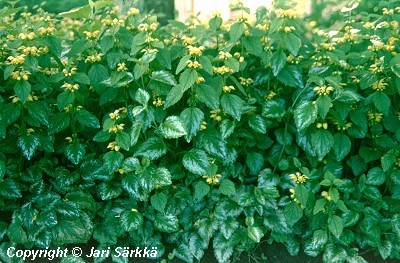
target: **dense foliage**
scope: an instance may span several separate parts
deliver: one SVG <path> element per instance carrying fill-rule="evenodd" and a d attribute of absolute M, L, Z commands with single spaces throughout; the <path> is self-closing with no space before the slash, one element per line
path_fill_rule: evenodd
<path fill-rule="evenodd" d="M 310 256 L 322 255 L 325 262 L 365 262 L 359 254 L 360 250 L 374 249 L 383 258 L 400 258 L 400 123 L 399 116 L 400 66 L 398 24 L 400 20 L 398 1 L 380 1 L 380 14 L 357 13 L 356 5 L 342 9 L 343 24 L 334 29 L 317 28 L 316 22 L 304 24 L 292 10 L 277 6 L 271 12 L 261 7 L 254 16 L 247 16 L 247 9 L 241 5 L 235 6 L 238 16 L 234 21 L 223 21 L 217 13 L 207 23 L 171 21 L 167 26 L 159 27 L 155 16 L 141 14 L 135 7 L 122 15 L 106 1 L 95 2 L 59 17 L 42 13 L 32 14 L 6 7 L 0 11 L 0 96 L 0 259 L 4 262 L 15 261 L 4 254 L 8 246 L 43 248 L 95 242 L 100 248 L 120 246 L 157 247 L 159 257 L 165 258 L 165 249 L 172 249 L 175 256 L 189 262 L 200 260 L 208 247 L 212 248 L 219 262 L 224 262 L 241 252 L 253 250 L 260 241 L 284 243 L 290 254 L 297 255 L 300 249 Z"/>

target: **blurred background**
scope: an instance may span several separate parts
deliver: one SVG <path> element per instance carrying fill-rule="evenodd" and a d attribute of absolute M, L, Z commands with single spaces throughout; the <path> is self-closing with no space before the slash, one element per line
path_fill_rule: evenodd
<path fill-rule="evenodd" d="M 164 24 L 171 19 L 177 19 L 183 21 L 190 17 L 196 16 L 201 20 L 210 18 L 214 11 L 218 10 L 224 19 L 232 18 L 234 14 L 230 9 L 230 5 L 236 5 L 238 0 L 114 0 L 116 4 L 120 5 L 123 10 L 133 6 L 138 8 L 143 12 L 148 13 L 152 12 L 157 14 L 162 24 Z M 338 11 L 343 6 L 348 4 L 351 0 L 295 0 L 290 1 L 280 0 L 240 0 L 244 5 L 249 8 L 252 14 L 260 6 L 271 7 L 273 2 L 281 2 L 285 4 L 289 2 L 296 5 L 294 8 L 300 16 L 316 21 L 320 24 L 328 24 L 336 20 Z M 54 13 L 64 12 L 80 6 L 86 5 L 89 2 L 86 0 L 0 0 L 0 8 L 7 3 L 11 3 L 16 6 L 26 6 L 33 11 L 35 7 L 40 6 L 46 11 Z M 358 1 L 360 5 L 358 9 L 372 13 L 375 7 L 379 5 L 380 0 L 371 0 L 367 1 L 359 0 Z M 352 0 L 354 2 L 358 0 Z"/>

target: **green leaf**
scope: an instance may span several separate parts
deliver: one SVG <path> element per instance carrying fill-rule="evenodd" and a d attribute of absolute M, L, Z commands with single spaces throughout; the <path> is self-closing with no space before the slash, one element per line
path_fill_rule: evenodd
<path fill-rule="evenodd" d="M 98 184 L 97 192 L 101 200 L 105 201 L 106 200 L 110 200 L 119 196 L 122 194 L 123 190 L 121 187 L 114 184 L 104 182 L 99 185 Z"/>
<path fill-rule="evenodd" d="M 231 94 L 224 94 L 221 99 L 221 103 L 222 107 L 226 113 L 232 116 L 237 120 L 240 121 L 241 116 L 243 112 L 243 108 L 245 103 L 241 98 L 235 95 Z"/>
<path fill-rule="evenodd" d="M 226 66 L 231 69 L 235 72 L 238 72 L 240 69 L 240 65 L 239 61 L 235 58 L 231 57 L 233 58 L 227 58 L 225 61 L 225 66 Z"/>
<path fill-rule="evenodd" d="M 322 160 L 325 156 L 330 151 L 334 144 L 334 138 L 330 132 L 322 129 L 312 134 L 311 139 L 311 143 L 313 148 L 316 152 L 319 159 L 320 160 Z"/>
<path fill-rule="evenodd" d="M 290 65 L 282 69 L 277 76 L 278 80 L 284 84 L 289 86 L 291 87 L 300 88 L 304 88 L 302 77 L 303 76 L 301 71 L 299 67 L 294 66 Z"/>
<path fill-rule="evenodd" d="M 40 144 L 40 140 L 38 136 L 34 135 L 22 135 L 24 136 L 20 136 L 17 141 L 17 146 L 21 149 L 23 154 L 26 159 L 30 160 L 39 146 Z"/>
<path fill-rule="evenodd" d="M 196 70 L 192 69 L 187 69 L 180 75 L 179 80 L 179 85 L 181 88 L 183 92 L 184 92 L 193 86 L 193 85 L 196 81 L 198 77 Z"/>
<path fill-rule="evenodd" d="M 155 160 L 164 155 L 168 152 L 165 145 L 161 138 L 153 137 L 152 137 L 140 144 L 138 148 L 135 153 L 135 156 L 140 156 L 147 157 L 152 160 Z"/>
<path fill-rule="evenodd" d="M 136 120 L 132 125 L 132 127 L 130 135 L 131 140 L 130 145 L 133 146 L 136 144 L 139 138 L 140 134 L 141 131 L 143 126 L 143 122 L 139 120 Z"/>
<path fill-rule="evenodd" d="M 104 154 L 103 158 L 104 166 L 107 170 L 110 173 L 114 173 L 121 165 L 124 158 L 123 154 L 119 152 L 115 151 L 111 151 Z"/>
<path fill-rule="evenodd" d="M 210 129 L 206 129 L 203 133 L 200 133 L 199 140 L 198 139 L 199 147 L 203 147 L 209 154 L 214 155 L 221 158 L 225 158 L 227 153 L 227 146 L 225 140 L 222 139 L 222 137 L 219 132 L 217 132 L 214 130 Z"/>
<path fill-rule="evenodd" d="M 222 180 L 219 187 L 219 192 L 220 190 L 221 194 L 229 196 L 230 195 L 234 195 L 236 192 L 235 185 L 232 181 L 228 179 L 223 179 L 225 180 Z"/>
<path fill-rule="evenodd" d="M 383 243 L 378 246 L 378 250 L 383 260 L 385 260 L 391 255 L 393 248 L 393 247 L 392 243 L 388 240 L 384 240 L 381 242 Z"/>
<path fill-rule="evenodd" d="M 208 23 L 210 28 L 213 31 L 217 31 L 215 30 L 219 29 L 222 24 L 222 18 L 218 16 L 214 16 L 214 17 L 210 19 Z"/>
<path fill-rule="evenodd" d="M 347 156 L 351 149 L 351 142 L 348 136 L 343 133 L 337 133 L 336 135 L 335 133 L 334 140 L 333 149 L 336 156 L 336 160 L 339 161 L 340 161 L 346 156 Z"/>
<path fill-rule="evenodd" d="M 251 175 L 255 175 L 259 173 L 261 170 L 264 164 L 264 159 L 262 155 L 260 153 L 256 152 L 251 152 L 247 154 L 246 161 L 246 165 L 248 166 Z"/>
<path fill-rule="evenodd" d="M 152 180 L 155 185 L 164 186 L 170 185 L 172 184 L 172 180 L 170 172 L 165 168 L 157 168 L 155 172 L 152 176 Z"/>
<path fill-rule="evenodd" d="M 142 61 L 141 62 L 136 64 L 134 67 L 134 77 L 137 81 L 138 80 L 149 70 L 149 63 L 144 63 L 146 62 Z M 152 57 L 154 59 L 156 54 L 153 53 Z M 149 58 L 151 57 L 145 56 L 146 54 L 142 57 L 147 58 L 145 57 Z"/>
<path fill-rule="evenodd" d="M 120 217 L 121 223 L 122 226 L 125 231 L 130 232 L 130 231 L 138 229 L 138 228 L 142 223 L 143 225 L 143 218 L 142 214 L 136 211 L 126 211 L 122 213 Z"/>
<path fill-rule="evenodd" d="M 333 215 L 328 218 L 328 227 L 331 233 L 337 238 L 339 238 L 343 231 L 344 226 L 342 218 L 336 215 Z"/>
<path fill-rule="evenodd" d="M 160 212 L 164 212 L 167 202 L 167 196 L 163 193 L 157 193 L 153 195 L 150 200 L 151 204 L 154 208 L 155 209 Z"/>
<path fill-rule="evenodd" d="M 198 58 L 200 63 L 202 66 L 204 71 L 211 75 L 213 75 L 213 66 L 210 59 L 206 56 L 201 56 Z"/>
<path fill-rule="evenodd" d="M 373 101 L 377 109 L 381 112 L 386 116 L 389 114 L 389 111 L 391 103 L 390 99 L 385 93 L 381 91 L 376 91 L 372 96 Z"/>
<path fill-rule="evenodd" d="M 175 74 L 177 75 L 180 72 L 185 68 L 186 68 L 187 65 L 189 60 L 190 60 L 191 56 L 192 55 L 185 55 L 187 56 L 183 56 L 179 62 L 177 66 Z"/>
<path fill-rule="evenodd" d="M 190 151 L 186 152 L 183 158 L 182 162 L 184 167 L 191 172 L 198 175 L 204 175 L 206 174 L 206 170 L 210 163 L 207 155 L 203 150 L 195 149 L 191 149 Z"/>
<path fill-rule="evenodd" d="M 232 121 L 228 119 L 225 119 L 221 122 L 220 127 L 220 131 L 223 139 L 225 139 L 232 135 L 234 131 L 236 126 L 235 121 Z"/>
<path fill-rule="evenodd" d="M 2 180 L 5 174 L 6 170 L 6 166 L 4 161 L 0 160 L 0 181 Z"/>
<path fill-rule="evenodd" d="M 261 55 L 263 51 L 263 47 L 261 43 L 257 37 L 253 37 L 251 36 L 243 39 L 243 44 L 245 48 L 248 52 L 252 53 L 255 55 L 259 56 Z"/>
<path fill-rule="evenodd" d="M 245 27 L 243 22 L 240 21 L 235 23 L 230 27 L 229 33 L 230 37 L 230 42 L 232 43 L 236 43 L 234 42 L 238 41 L 245 31 Z"/>
<path fill-rule="evenodd" d="M 148 102 L 150 98 L 150 96 L 148 92 L 140 88 L 139 88 L 136 93 L 135 96 L 135 100 L 140 103 L 143 107 L 146 107 Z"/>
<path fill-rule="evenodd" d="M 283 117 L 285 113 L 285 109 L 283 108 L 281 104 L 276 101 L 272 100 L 268 100 L 263 103 L 262 112 L 262 116 L 270 119 L 274 119 L 281 118 Z"/>
<path fill-rule="evenodd" d="M 7 199 L 13 199 L 20 198 L 22 197 L 21 190 L 14 180 L 10 179 L 7 178 L 0 182 L 0 197 Z"/>
<path fill-rule="evenodd" d="M 250 226 L 249 228 L 248 226 L 248 237 L 254 241 L 254 242 L 259 243 L 264 235 L 264 234 L 261 228 L 257 227 Z"/>
<path fill-rule="evenodd" d="M 228 240 L 223 237 L 223 235 L 218 235 L 214 238 L 213 243 L 213 247 L 215 256 L 219 263 L 220 262 L 221 263 L 228 262 L 233 253 L 233 247 Z"/>
<path fill-rule="evenodd" d="M 31 117 L 35 120 L 39 121 L 41 123 L 46 126 L 49 126 L 49 114 L 47 105 L 45 103 L 37 101 L 31 101 L 33 102 L 28 103 L 28 112 Z"/>
<path fill-rule="evenodd" d="M 139 160 L 135 157 L 129 157 L 124 160 L 122 164 L 122 168 L 128 172 L 136 171 L 139 167 L 140 169 L 140 164 Z"/>
<path fill-rule="evenodd" d="M 285 218 L 287 219 L 288 224 L 292 226 L 303 217 L 303 212 L 301 208 L 297 203 L 293 202 L 291 202 L 291 203 L 285 206 L 284 211 Z"/>
<path fill-rule="evenodd" d="M 24 229 L 23 229 L 21 220 L 18 218 L 13 218 L 13 222 L 9 225 L 7 232 L 7 234 L 11 242 L 19 243 L 20 244 L 24 244 L 28 242 L 27 235 Z"/>
<path fill-rule="evenodd" d="M 168 116 L 164 121 L 159 127 L 160 134 L 165 138 L 169 139 L 173 139 L 181 137 L 186 135 L 187 133 L 186 128 L 182 120 L 177 116 Z"/>
<path fill-rule="evenodd" d="M 131 141 L 131 139 L 128 133 L 122 132 L 118 132 L 116 135 L 115 141 L 117 145 L 121 147 L 123 149 L 128 151 L 130 147 Z"/>
<path fill-rule="evenodd" d="M 327 202 L 327 200 L 325 199 L 318 199 L 315 203 L 313 210 L 313 215 L 315 215 L 320 212 L 325 210 L 325 206 Z"/>
<path fill-rule="evenodd" d="M 170 72 L 161 70 L 162 71 L 156 71 L 152 73 L 151 78 L 153 80 L 167 84 L 174 86 L 178 84 L 177 83 L 174 76 Z"/>
<path fill-rule="evenodd" d="M 248 123 L 249 127 L 258 133 L 265 134 L 267 130 L 267 126 L 266 121 L 262 116 L 258 115 L 253 115 L 249 117 Z"/>
<path fill-rule="evenodd" d="M 318 114 L 324 119 L 329 111 L 329 110 L 331 106 L 332 101 L 330 97 L 326 95 L 322 95 L 324 96 L 319 96 L 317 100 L 316 99 L 316 103 L 318 110 Z"/>
<path fill-rule="evenodd" d="M 378 167 L 373 167 L 375 168 L 370 169 L 367 175 L 367 178 L 366 183 L 370 185 L 377 185 L 377 186 L 381 185 L 385 182 L 386 178 L 385 173 L 382 169 Z"/>
<path fill-rule="evenodd" d="M 107 36 L 103 36 L 100 40 L 100 47 L 103 54 L 104 52 L 104 54 L 113 47 L 114 43 L 114 36 L 110 35 L 105 35 Z"/>
<path fill-rule="evenodd" d="M 92 10 L 92 9 L 89 5 L 85 5 L 65 12 L 59 13 L 59 15 L 67 18 L 78 19 L 84 18 L 88 18 L 90 13 Z"/>
<path fill-rule="evenodd" d="M 200 200 L 210 192 L 210 186 L 206 183 L 203 181 L 198 181 L 194 186 L 194 197 L 199 200 Z"/>
<path fill-rule="evenodd" d="M 166 98 L 164 106 L 164 109 L 166 109 L 172 106 L 178 102 L 182 97 L 184 93 L 182 87 L 179 85 L 175 85 L 177 86 L 173 86 L 172 88 L 169 92 Z"/>
<path fill-rule="evenodd" d="M 297 184 L 294 191 L 295 191 L 295 197 L 299 200 L 300 204 L 301 204 L 305 207 L 307 204 L 309 194 L 306 187 L 302 184 Z"/>
<path fill-rule="evenodd" d="M 82 109 L 76 112 L 76 117 L 79 123 L 84 126 L 92 128 L 100 128 L 100 124 L 99 121 L 96 116 L 89 112 L 89 111 Z"/>
<path fill-rule="evenodd" d="M 52 116 L 49 121 L 49 133 L 52 134 L 57 133 L 69 127 L 70 121 L 70 116 L 68 113 L 62 112 L 60 113 L 58 113 Z"/>
<path fill-rule="evenodd" d="M 66 146 L 64 151 L 65 155 L 72 163 L 76 165 L 80 163 L 84 157 L 86 152 L 85 147 L 85 145 L 77 143 L 72 143 Z"/>
<path fill-rule="evenodd" d="M 14 91 L 17 97 L 24 103 L 26 102 L 31 91 L 31 85 L 28 81 L 24 80 L 19 80 L 21 81 L 17 81 L 14 87 Z"/>
<path fill-rule="evenodd" d="M 344 212 L 342 216 L 344 226 L 347 227 L 351 227 L 356 225 L 360 218 L 360 216 L 358 212 L 351 210 L 347 210 L 349 211 Z"/>
<path fill-rule="evenodd" d="M 309 126 L 313 123 L 314 123 L 317 118 L 317 106 L 309 101 L 302 101 L 296 108 L 294 112 L 294 117 L 296 126 L 298 130 L 303 130 Z"/>
<path fill-rule="evenodd" d="M 279 74 L 279 73 L 284 67 L 286 63 L 287 58 L 284 52 L 282 51 L 278 51 L 274 53 L 271 58 L 271 66 L 273 71 L 273 75 L 276 76 Z"/>
<path fill-rule="evenodd" d="M 74 243 L 86 243 L 90 239 L 91 235 L 91 229 L 88 229 L 87 225 L 83 224 L 79 218 L 68 218 L 64 216 L 60 216 L 58 219 L 58 224 L 51 229 L 53 240 L 54 245 L 60 245 Z"/>
<path fill-rule="evenodd" d="M 110 133 L 107 131 L 101 131 L 103 130 L 99 131 L 93 138 L 93 141 L 98 142 L 104 142 L 108 141 L 111 137 L 111 133 Z"/>
<path fill-rule="evenodd" d="M 158 213 L 155 217 L 154 226 L 156 229 L 162 232 L 169 233 L 177 232 L 179 229 L 179 222 L 178 218 L 174 215 L 170 214 L 162 214 Z"/>
<path fill-rule="evenodd" d="M 190 142 L 200 129 L 200 127 L 204 119 L 204 113 L 199 109 L 195 107 L 192 107 L 184 109 L 180 115 L 180 117 L 186 127 L 187 133 L 185 136 L 186 142 Z"/>
<path fill-rule="evenodd" d="M 392 151 L 388 151 L 381 159 L 381 165 L 383 169 L 383 171 L 387 171 L 396 163 L 397 159 L 395 153 Z"/>
<path fill-rule="evenodd" d="M 97 85 L 101 83 L 101 82 L 105 80 L 110 76 L 106 67 L 100 64 L 94 64 L 90 69 L 88 73 L 88 76 L 92 85 Z"/>
<path fill-rule="evenodd" d="M 207 107 L 213 110 L 218 110 L 219 106 L 219 96 L 215 88 L 205 84 L 200 84 L 202 85 L 196 85 L 196 93 L 199 100 L 200 101 L 204 103 Z"/>
<path fill-rule="evenodd" d="M 286 48 L 296 57 L 301 46 L 301 40 L 297 36 L 292 33 L 288 33 L 283 35 L 283 42 Z"/>
<path fill-rule="evenodd" d="M 68 53 L 68 57 L 72 58 L 73 57 L 84 51 L 88 48 L 88 43 L 86 39 L 82 39 L 75 41 L 71 46 L 70 51 Z"/>
<path fill-rule="evenodd" d="M 57 106 L 59 110 L 60 111 L 61 111 L 65 108 L 75 100 L 75 96 L 73 92 L 67 91 L 65 91 L 61 93 L 57 96 Z"/>

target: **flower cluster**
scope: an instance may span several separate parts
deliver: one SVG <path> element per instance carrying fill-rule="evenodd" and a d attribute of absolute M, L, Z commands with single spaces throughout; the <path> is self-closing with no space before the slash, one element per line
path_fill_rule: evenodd
<path fill-rule="evenodd" d="M 301 172 L 297 172 L 294 174 L 290 174 L 289 177 L 296 183 L 305 183 L 309 177 L 305 175 L 300 173 Z"/>
<path fill-rule="evenodd" d="M 217 184 L 219 182 L 219 178 L 223 177 L 219 174 L 216 174 L 212 176 L 206 175 L 204 175 L 203 178 L 205 178 L 207 183 L 210 184 Z"/>

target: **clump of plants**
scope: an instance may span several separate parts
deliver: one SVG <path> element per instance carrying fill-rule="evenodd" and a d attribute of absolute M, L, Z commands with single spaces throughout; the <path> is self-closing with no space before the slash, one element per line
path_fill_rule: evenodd
<path fill-rule="evenodd" d="M 242 252 L 251 252 L 261 242 L 283 242 L 292 256 L 301 250 L 311 257 L 321 255 L 325 262 L 365 262 L 359 251 L 373 250 L 383 258 L 400 258 L 400 130 L 399 107 L 400 75 L 399 34 L 400 10 L 395 0 L 380 2 L 380 14 L 357 13 L 357 4 L 342 9 L 343 22 L 339 28 L 326 29 L 304 23 L 292 9 L 277 5 L 272 11 L 260 7 L 254 16 L 241 4 L 234 6 L 239 16 L 226 22 L 216 13 L 207 23 L 170 21 L 167 26 L 160 27 L 155 16 L 144 14 L 134 7 L 123 13 L 108 1 L 99 1 L 57 16 L 39 11 L 34 14 L 6 7 L 0 11 L 0 243 L 0 259 L 4 262 L 15 262 L 4 253 L 10 247 L 39 248 L 67 246 L 73 244 L 95 243 L 99 249 L 122 246 L 157 248 L 157 257 L 166 258 L 165 250 L 188 262 L 199 261 L 207 249 L 212 248 L 218 261 L 225 262 Z"/>

